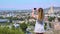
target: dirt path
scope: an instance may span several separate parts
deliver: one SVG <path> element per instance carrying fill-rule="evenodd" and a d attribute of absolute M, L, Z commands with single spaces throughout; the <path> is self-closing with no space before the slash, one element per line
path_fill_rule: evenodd
<path fill-rule="evenodd" d="M 46 31 L 45 34 L 60 34 L 60 31 L 52 30 L 48 30 L 50 31 Z"/>

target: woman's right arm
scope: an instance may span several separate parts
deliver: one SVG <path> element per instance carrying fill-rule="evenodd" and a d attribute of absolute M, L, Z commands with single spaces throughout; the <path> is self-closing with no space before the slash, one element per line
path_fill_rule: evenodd
<path fill-rule="evenodd" d="M 32 11 L 32 17 L 35 18 L 38 16 L 34 14 L 34 8 Z"/>

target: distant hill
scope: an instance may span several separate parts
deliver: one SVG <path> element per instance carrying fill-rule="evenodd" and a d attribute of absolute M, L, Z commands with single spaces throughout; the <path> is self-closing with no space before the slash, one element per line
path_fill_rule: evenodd
<path fill-rule="evenodd" d="M 28 9 L 30 10 L 0 10 L 0 12 L 32 12 L 32 9 Z M 59 12 L 60 10 L 60 7 L 53 7 L 54 11 L 54 12 Z M 45 8 L 44 11 L 46 14 L 50 8 L 49 6 L 49 8 Z M 59 11 L 58 11 L 58 10 L 59 10 Z"/>

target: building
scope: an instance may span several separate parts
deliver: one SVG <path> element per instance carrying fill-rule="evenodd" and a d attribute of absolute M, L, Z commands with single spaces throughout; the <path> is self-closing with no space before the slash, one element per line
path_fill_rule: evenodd
<path fill-rule="evenodd" d="M 51 6 L 49 12 L 48 10 L 48 14 L 53 14 L 54 12 L 53 6 Z"/>

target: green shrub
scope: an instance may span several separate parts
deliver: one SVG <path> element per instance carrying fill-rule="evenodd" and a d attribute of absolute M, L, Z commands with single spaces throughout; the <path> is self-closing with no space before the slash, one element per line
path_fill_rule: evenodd
<path fill-rule="evenodd" d="M 26 32 L 26 29 L 28 25 L 25 23 L 21 23 L 20 25 L 20 29 L 21 28 L 23 32 Z"/>
<path fill-rule="evenodd" d="M 47 27 L 47 23 L 44 23 L 44 28 L 46 31 Z"/>
<path fill-rule="evenodd" d="M 24 34 L 22 30 L 21 29 L 17 29 L 13 30 L 6 27 L 2 28 L 1 26 L 0 28 L 0 34 Z"/>

